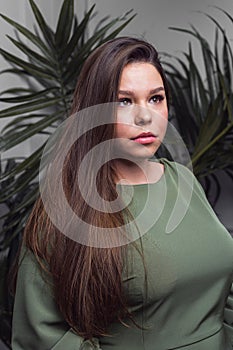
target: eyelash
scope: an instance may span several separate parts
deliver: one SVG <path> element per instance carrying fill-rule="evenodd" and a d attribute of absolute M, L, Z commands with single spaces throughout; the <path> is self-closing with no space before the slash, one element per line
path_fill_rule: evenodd
<path fill-rule="evenodd" d="M 129 98 L 120 98 L 118 101 L 119 106 L 128 106 L 132 103 L 132 100 Z M 162 95 L 155 95 L 151 97 L 150 100 L 155 99 L 156 97 L 156 101 L 152 102 L 156 104 L 162 102 L 164 100 L 164 96 Z M 122 104 L 123 102 L 123 105 Z"/>
<path fill-rule="evenodd" d="M 132 101 L 128 98 L 122 98 L 118 99 L 118 105 L 121 106 L 128 106 L 131 102 Z"/>
<path fill-rule="evenodd" d="M 162 102 L 164 100 L 164 96 L 162 95 L 155 95 L 151 97 L 151 99 L 156 98 L 157 100 L 158 101 L 154 103 L 157 103 Z"/>

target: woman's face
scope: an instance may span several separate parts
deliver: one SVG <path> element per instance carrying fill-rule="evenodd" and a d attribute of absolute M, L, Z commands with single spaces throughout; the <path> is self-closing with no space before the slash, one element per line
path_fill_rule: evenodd
<path fill-rule="evenodd" d="M 115 132 L 115 137 L 120 138 L 118 141 L 118 149 L 127 159 L 142 158 L 148 158 L 152 157 L 159 147 L 166 131 L 168 115 L 167 103 L 163 81 L 158 71 L 151 63 L 131 63 L 124 67 L 121 77 L 119 86 L 117 114 Z"/>

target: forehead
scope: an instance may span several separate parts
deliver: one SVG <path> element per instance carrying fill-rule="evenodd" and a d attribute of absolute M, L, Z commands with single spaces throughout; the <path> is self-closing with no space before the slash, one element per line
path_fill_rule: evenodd
<path fill-rule="evenodd" d="M 120 89 L 127 88 L 125 87 L 130 88 L 130 87 L 134 88 L 138 86 L 138 88 L 148 87 L 148 85 L 153 85 L 154 88 L 158 86 L 163 86 L 163 81 L 160 74 L 156 68 L 155 67 L 155 66 L 150 63 L 140 62 L 134 62 L 136 63 L 131 63 L 125 66 L 123 69 L 120 80 Z"/>

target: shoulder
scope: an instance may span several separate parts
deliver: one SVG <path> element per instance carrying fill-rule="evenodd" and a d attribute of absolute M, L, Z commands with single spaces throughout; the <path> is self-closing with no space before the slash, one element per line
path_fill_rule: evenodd
<path fill-rule="evenodd" d="M 167 158 L 161 158 L 156 161 L 158 162 L 164 166 L 164 172 L 166 179 L 166 181 L 172 181 L 176 186 L 187 185 L 192 188 L 195 185 L 201 186 L 199 182 L 193 172 L 191 167 L 188 167 L 187 165 L 179 163 L 180 162 L 168 160 Z"/>
<path fill-rule="evenodd" d="M 194 208 L 198 208 L 199 212 L 203 214 L 209 215 L 217 221 L 217 217 L 207 197 L 202 185 L 191 169 L 184 165 L 180 163 L 162 158 L 161 160 L 165 166 L 165 174 L 167 170 L 166 180 L 172 183 L 172 188 L 174 189 L 177 196 L 176 201 L 178 204 L 182 201 L 187 204 L 188 207 Z"/>
<path fill-rule="evenodd" d="M 159 161 L 158 162 L 164 165 L 164 172 L 168 172 L 179 180 L 184 180 L 185 182 L 185 180 L 190 182 L 190 185 L 194 185 L 200 187 L 202 192 L 204 192 L 203 188 L 202 186 L 193 172 L 192 167 L 186 165 L 176 161 L 172 161 L 167 159 L 168 158 L 161 158 L 157 160 Z M 179 175 L 181 178 L 179 179 Z"/>

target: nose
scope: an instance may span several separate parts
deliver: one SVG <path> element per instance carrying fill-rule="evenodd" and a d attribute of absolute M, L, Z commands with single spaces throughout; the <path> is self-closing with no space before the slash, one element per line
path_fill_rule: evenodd
<path fill-rule="evenodd" d="M 152 121 L 152 115 L 151 111 L 147 108 L 143 107 L 139 105 L 137 105 L 135 106 L 134 117 L 134 121 L 136 125 L 140 126 L 150 124 Z"/>

